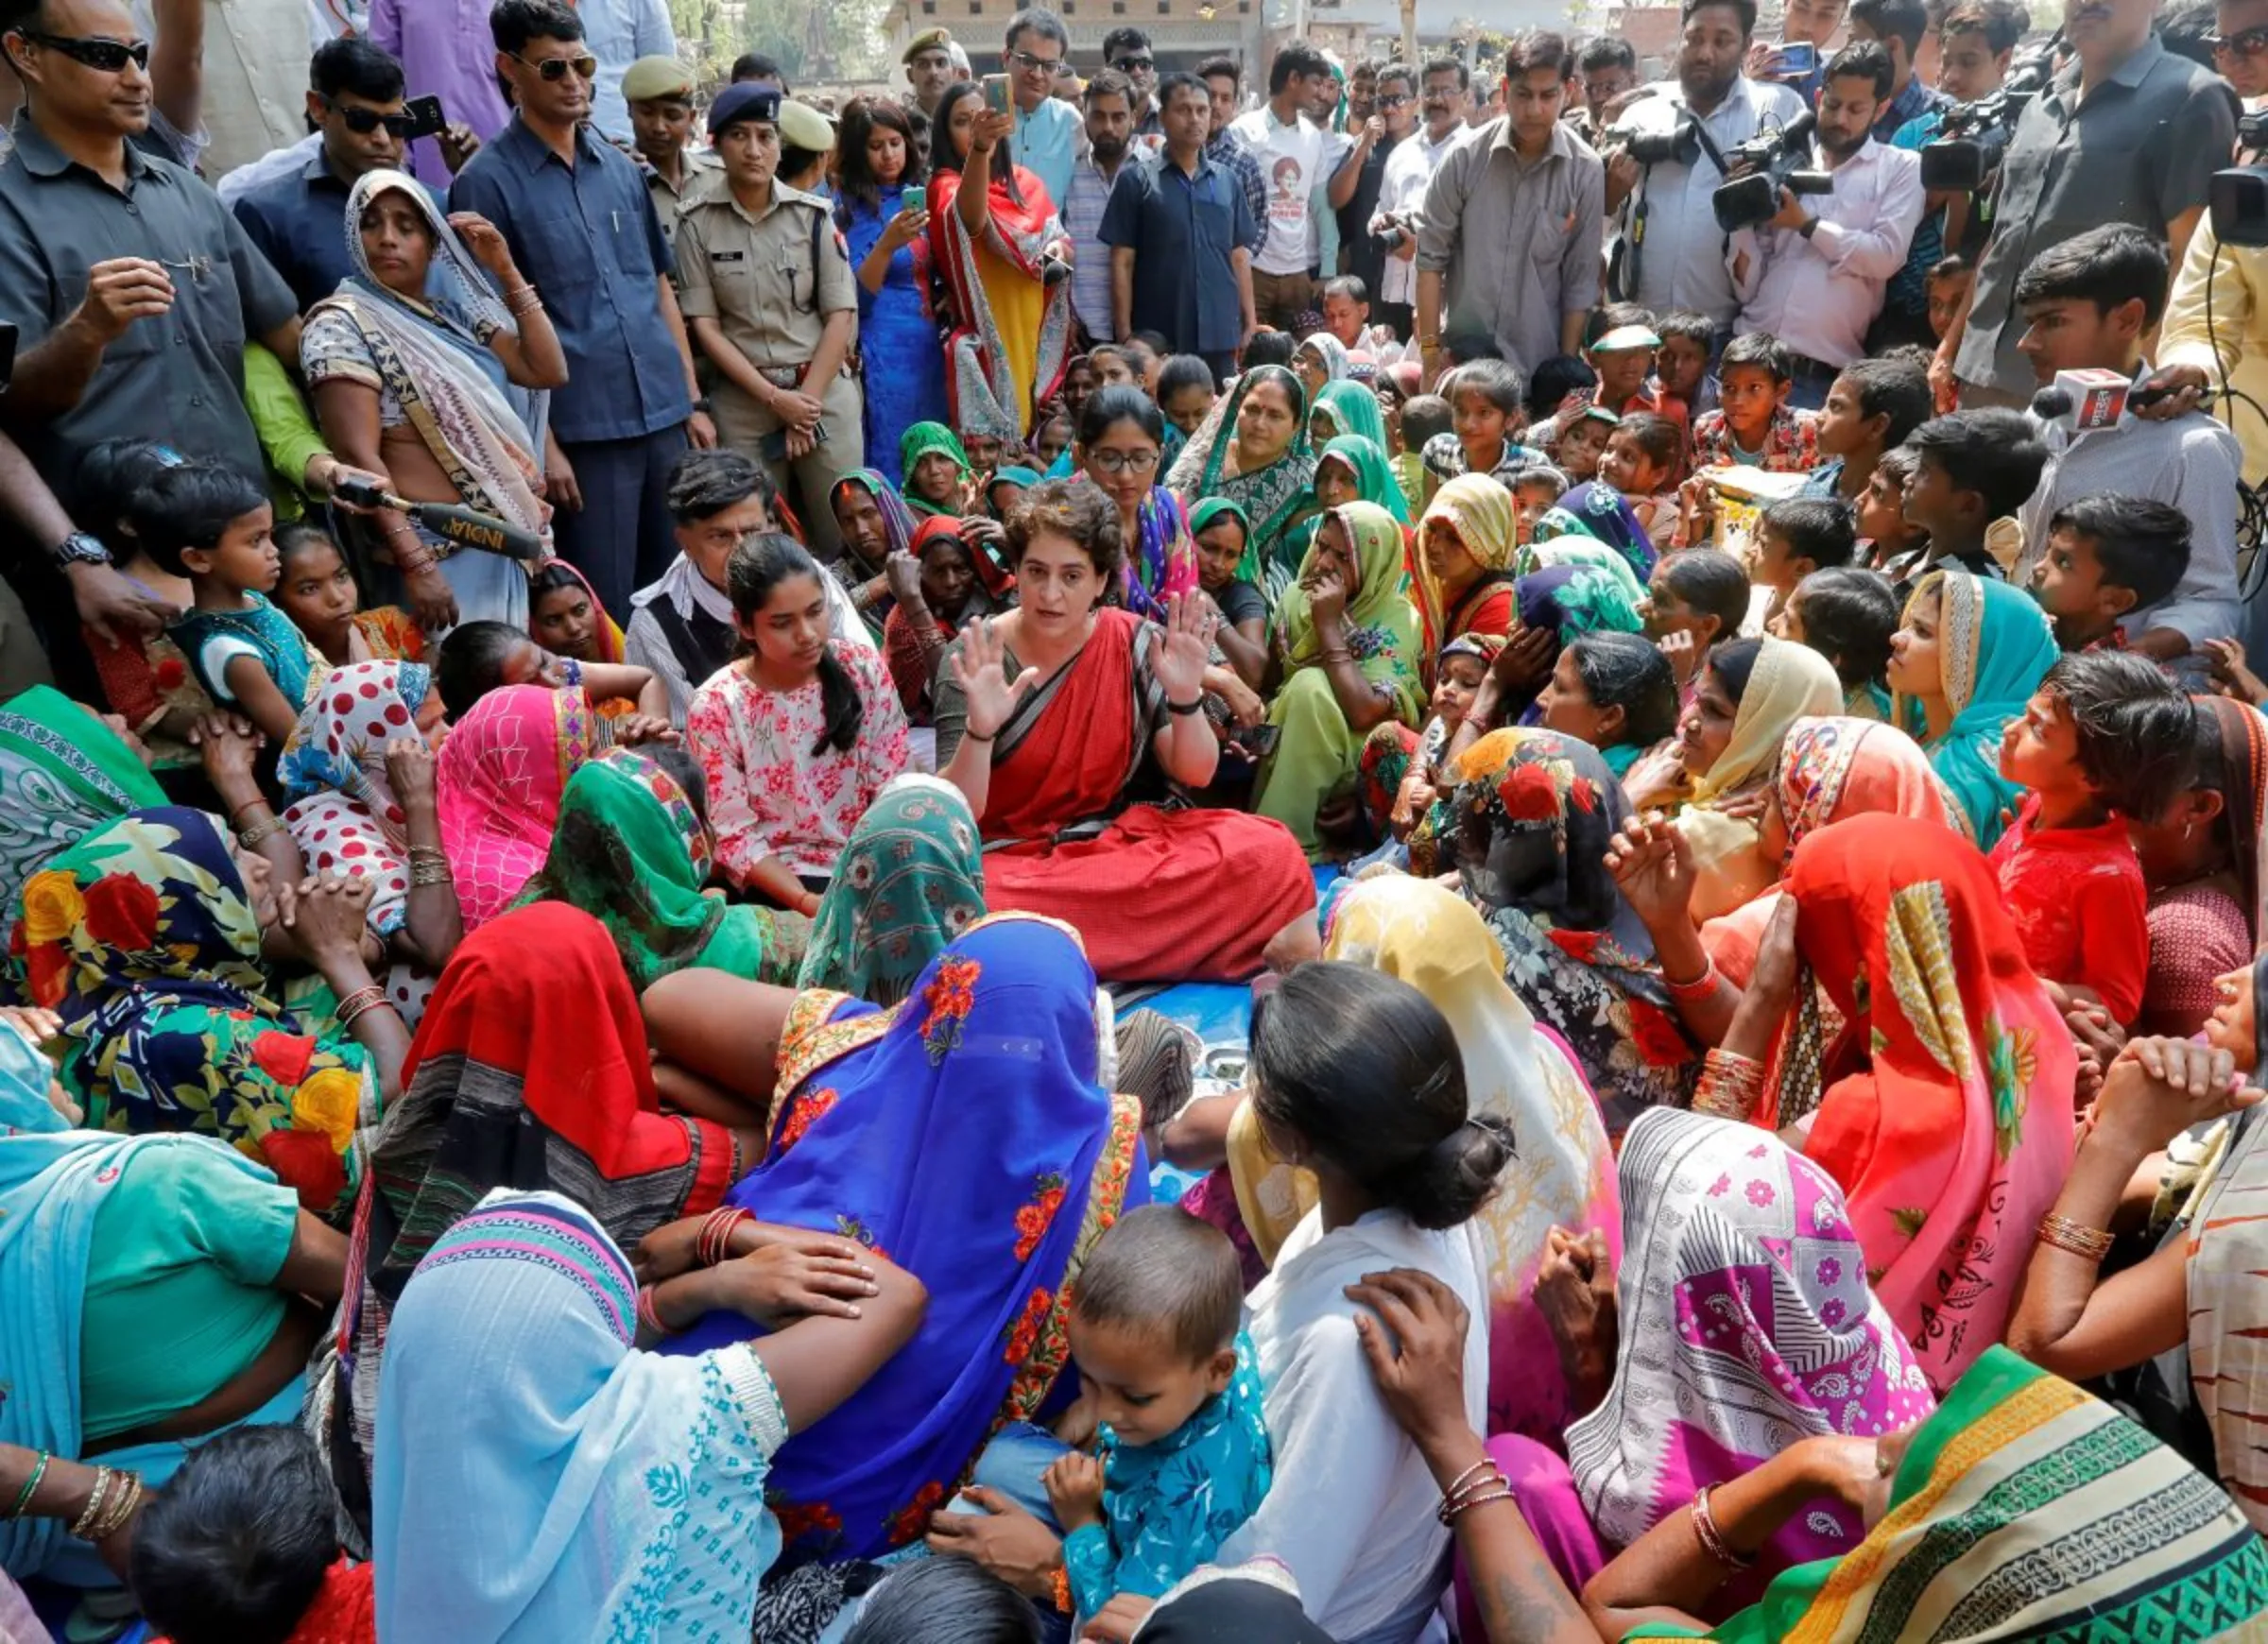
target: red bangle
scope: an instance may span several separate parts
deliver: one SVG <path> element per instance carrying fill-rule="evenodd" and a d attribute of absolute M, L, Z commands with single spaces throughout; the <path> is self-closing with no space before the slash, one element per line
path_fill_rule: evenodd
<path fill-rule="evenodd" d="M 655 1288 L 651 1284 L 640 1287 L 636 1300 L 636 1312 L 639 1323 L 648 1328 L 657 1336 L 667 1336 L 674 1332 L 660 1317 L 655 1301 Z"/>
<path fill-rule="evenodd" d="M 747 1209 L 732 1207 L 720 1207 L 710 1213 L 696 1236 L 696 1259 L 698 1265 L 707 1268 L 715 1267 L 730 1257 L 731 1236 L 740 1224 L 755 1220 Z"/>
<path fill-rule="evenodd" d="M 1059 1566 L 1051 1573 L 1051 1594 L 1054 1607 L 1067 1616 L 1074 1614 L 1074 1602 L 1071 1591 L 1067 1567 Z"/>

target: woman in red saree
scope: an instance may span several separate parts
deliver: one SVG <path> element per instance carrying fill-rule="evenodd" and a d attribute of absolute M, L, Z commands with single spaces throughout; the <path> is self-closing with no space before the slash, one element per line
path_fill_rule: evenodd
<path fill-rule="evenodd" d="M 1023 443 L 1032 432 L 1034 407 L 1059 387 L 1070 357 L 1074 330 L 1068 265 L 1050 283 L 1049 263 L 1064 259 L 1069 240 L 1044 186 L 1033 173 L 1015 165 L 1008 142 L 1014 116 L 988 109 L 980 85 L 964 81 L 948 89 L 935 112 L 928 200 L 932 258 L 951 296 L 954 326 L 948 344 L 947 389 L 954 430 Z"/>
<path fill-rule="evenodd" d="M 1150 758 L 1169 782 L 1194 791 L 1211 781 L 1220 745 L 1199 708 L 1213 619 L 1194 598 L 1173 598 L 1164 628 L 1101 602 L 1119 575 L 1124 551 L 1116 507 L 1091 484 L 1054 480 L 1028 491 L 1007 524 L 1021 600 L 1018 609 L 963 631 L 937 673 L 935 714 L 940 773 L 961 790 L 981 820 L 988 907 L 1042 914 L 1077 927 L 1102 980 L 1240 980 L 1258 971 L 1268 938 L 1314 909 L 1314 886 L 1301 848 L 1280 823 L 1237 813 L 1129 802 L 1128 784 Z"/>

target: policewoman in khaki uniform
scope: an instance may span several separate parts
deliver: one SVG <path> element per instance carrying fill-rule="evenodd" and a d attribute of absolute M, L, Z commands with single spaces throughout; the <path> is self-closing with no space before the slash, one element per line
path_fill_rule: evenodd
<path fill-rule="evenodd" d="M 739 83 L 722 92 L 711 110 L 707 127 L 724 170 L 681 204 L 675 241 L 683 312 L 696 344 L 720 373 L 713 408 L 721 442 L 761 460 L 783 493 L 791 494 L 818 557 L 833 560 L 841 550 L 829 496 L 835 478 L 865 464 L 860 391 L 846 368 L 856 330 L 856 285 L 826 200 L 777 183 L 782 98 L 775 86 Z"/>

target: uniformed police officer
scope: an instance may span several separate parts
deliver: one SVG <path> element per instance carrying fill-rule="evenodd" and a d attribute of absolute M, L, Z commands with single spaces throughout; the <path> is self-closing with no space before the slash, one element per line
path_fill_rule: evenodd
<path fill-rule="evenodd" d="M 782 97 L 776 86 L 746 82 L 724 90 L 710 111 L 708 128 L 724 172 L 681 206 L 676 237 L 684 314 L 699 346 L 721 373 L 713 402 L 721 441 L 763 461 L 783 493 L 794 484 L 798 510 L 821 558 L 833 559 L 841 549 L 829 497 L 835 478 L 864 465 L 860 394 L 845 367 L 856 331 L 856 294 L 851 271 L 825 200 L 777 182 Z"/>
<path fill-rule="evenodd" d="M 674 234 L 676 216 L 685 197 L 722 166 L 712 151 L 693 146 L 690 139 L 694 117 L 695 80 L 692 72 L 674 57 L 651 56 L 636 60 L 625 73 L 622 84 L 637 153 L 644 164 L 647 185 L 665 234 Z"/>
<path fill-rule="evenodd" d="M 915 128 L 917 149 L 925 163 L 936 109 L 945 91 L 958 78 L 966 77 L 966 69 L 955 71 L 953 42 L 949 30 L 936 26 L 914 36 L 902 56 L 902 64 L 906 71 L 910 88 L 902 97 Z"/>

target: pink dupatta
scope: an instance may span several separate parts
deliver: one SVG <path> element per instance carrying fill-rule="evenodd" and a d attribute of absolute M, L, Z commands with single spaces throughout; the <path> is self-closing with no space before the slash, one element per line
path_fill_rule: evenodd
<path fill-rule="evenodd" d="M 594 751 L 597 724 L 581 691 L 525 685 L 497 689 L 483 696 L 452 729 L 438 755 L 437 774 L 442 843 L 452 871 L 467 933 L 502 913 L 545 862 L 568 777 Z"/>

